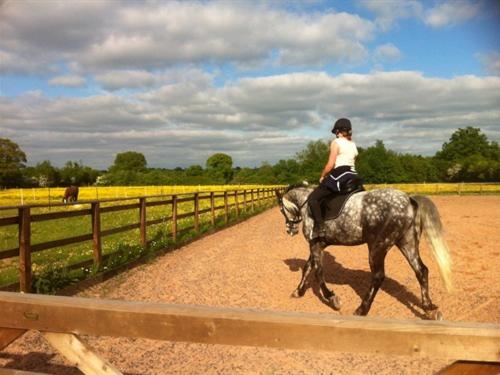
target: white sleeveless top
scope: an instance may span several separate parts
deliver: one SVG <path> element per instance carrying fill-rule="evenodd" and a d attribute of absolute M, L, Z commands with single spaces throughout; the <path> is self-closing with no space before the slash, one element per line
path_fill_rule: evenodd
<path fill-rule="evenodd" d="M 339 151 L 336 160 L 334 168 L 341 166 L 349 166 L 354 167 L 355 163 L 355 159 L 358 154 L 357 148 L 354 142 L 349 140 L 345 138 L 336 138 L 332 142 L 336 142 L 339 148 Z"/>

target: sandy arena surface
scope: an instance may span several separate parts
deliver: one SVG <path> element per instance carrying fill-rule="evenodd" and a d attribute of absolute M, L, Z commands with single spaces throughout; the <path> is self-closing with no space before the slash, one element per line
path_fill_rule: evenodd
<path fill-rule="evenodd" d="M 211 235 L 102 283 L 80 292 L 79 296 L 215 306 L 352 315 L 368 287 L 370 278 L 366 246 L 350 247 L 330 247 L 325 257 L 326 280 L 339 296 L 343 304 L 340 312 L 335 312 L 321 302 L 310 288 L 302 299 L 289 298 L 300 279 L 300 270 L 308 256 L 308 248 L 302 235 L 289 238 L 284 231 L 284 221 L 278 209 L 274 208 L 244 222 Z M 138 339 L 99 337 L 83 337 L 92 348 L 126 374 L 403 374 L 432 374 L 449 364 L 450 360 L 428 359 L 412 359 L 402 356 L 297 351 L 291 350 L 166 342 Z M 431 198 L 439 208 L 454 262 L 453 270 L 455 291 L 448 295 L 439 277 L 437 266 L 423 240 L 421 247 L 422 258 L 429 268 L 431 298 L 440 307 L 445 319 L 453 321 L 488 322 L 500 323 L 500 196 L 436 196 Z M 397 248 L 392 248 L 386 260 L 386 279 L 374 302 L 369 316 L 403 319 L 419 319 L 422 315 L 420 304 L 420 289 L 412 271 Z M 80 373 L 52 349 L 37 332 L 29 332 L 0 353 L 0 366 L 56 374 L 76 374 Z"/>

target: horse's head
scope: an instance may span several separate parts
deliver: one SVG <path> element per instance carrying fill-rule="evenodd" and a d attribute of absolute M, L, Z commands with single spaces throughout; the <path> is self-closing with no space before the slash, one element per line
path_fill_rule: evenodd
<path fill-rule="evenodd" d="M 286 189 L 283 195 L 279 190 L 275 190 L 281 212 L 285 218 L 286 231 L 289 235 L 293 236 L 299 233 L 298 225 L 302 220 L 301 210 L 303 206 L 307 201 L 305 198 L 303 203 L 300 203 L 297 198 L 296 194 L 291 193 L 298 186 L 292 185 Z M 303 185 L 299 186 L 303 188 Z"/>

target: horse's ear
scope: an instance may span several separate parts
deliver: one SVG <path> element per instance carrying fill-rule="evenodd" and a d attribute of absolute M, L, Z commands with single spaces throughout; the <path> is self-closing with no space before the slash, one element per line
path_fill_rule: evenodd
<path fill-rule="evenodd" d="M 305 180 L 301 183 L 305 186 L 309 186 L 309 184 L 307 180 Z"/>
<path fill-rule="evenodd" d="M 279 189 L 277 187 L 275 190 L 275 194 L 279 201 L 280 199 L 281 201 L 282 195 Z"/>

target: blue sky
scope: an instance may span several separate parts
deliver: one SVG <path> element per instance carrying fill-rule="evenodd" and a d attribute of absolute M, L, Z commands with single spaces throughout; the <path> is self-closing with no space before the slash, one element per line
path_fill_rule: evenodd
<path fill-rule="evenodd" d="M 353 121 L 355 142 L 366 148 L 380 138 L 394 151 L 433 155 L 457 128 L 471 126 L 480 127 L 491 140 L 500 140 L 500 4 L 492 0 L 397 1 L 385 0 L 287 2 L 275 1 L 132 2 L 128 1 L 6 1 L 0 4 L 0 136 L 17 142 L 27 154 L 30 166 L 47 159 L 60 166 L 69 160 L 77 160 L 97 168 L 107 168 L 113 161 L 116 153 L 131 150 L 144 153 L 150 166 L 165 167 L 200 165 L 213 153 L 224 152 L 232 156 L 235 166 L 254 166 L 292 157 L 312 140 L 329 139 L 332 122 L 338 117 L 348 117 Z"/>

